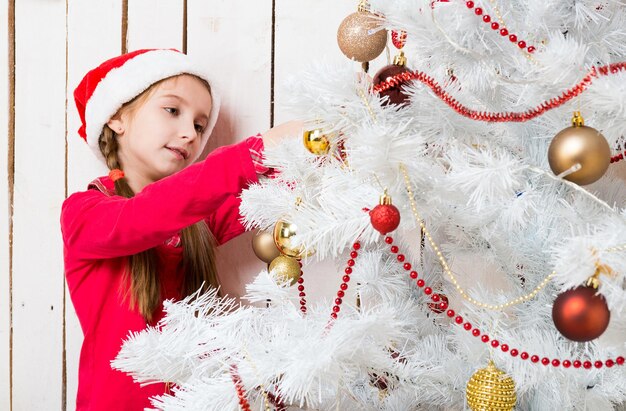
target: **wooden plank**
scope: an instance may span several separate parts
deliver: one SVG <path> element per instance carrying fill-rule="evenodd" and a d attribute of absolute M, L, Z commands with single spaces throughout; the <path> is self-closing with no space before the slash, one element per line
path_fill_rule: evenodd
<path fill-rule="evenodd" d="M 62 405 L 62 389 L 59 383 L 62 378 L 63 327 L 63 278 L 62 243 L 59 222 L 60 211 L 65 189 L 65 84 L 66 80 L 65 39 L 66 1 L 19 0 L 15 2 L 16 57 L 15 132 L 15 179 L 13 257 L 13 343 L 12 348 L 13 410 L 60 409 Z"/>
<path fill-rule="evenodd" d="M 285 81 L 289 76 L 293 76 L 304 71 L 310 71 L 316 63 L 322 61 L 326 63 L 342 65 L 352 65 L 357 72 L 360 68 L 360 63 L 352 62 L 345 57 L 340 50 L 337 43 L 337 29 L 344 18 L 356 10 L 358 1 L 318 0 L 276 0 L 275 57 L 274 77 L 275 103 L 275 113 L 276 125 L 292 119 L 293 114 L 285 110 L 281 105 L 290 92 L 286 87 Z M 371 64 L 373 70 L 381 64 L 378 60 L 384 59 L 386 62 L 385 51 L 382 56 Z M 319 81 L 325 81 L 321 77 Z"/>
<path fill-rule="evenodd" d="M 70 1 L 68 7 L 68 66 L 67 73 L 68 79 L 67 96 L 68 100 L 67 117 L 67 143 L 68 147 L 67 166 L 67 180 L 68 194 L 85 190 L 89 182 L 99 176 L 105 175 L 108 171 L 105 165 L 98 161 L 86 143 L 79 136 L 77 131 L 80 126 L 80 121 L 73 98 L 73 91 L 87 71 L 97 66 L 106 59 L 120 54 L 122 50 L 122 0 L 101 0 L 97 2 L 88 2 Z M 66 361 L 66 386 L 67 410 L 75 410 L 78 379 L 78 369 L 80 350 L 84 338 L 70 298 L 69 293 L 66 288 L 65 307 Z"/>
<path fill-rule="evenodd" d="M 184 0 L 134 0 L 128 2 L 128 39 L 127 45 L 129 51 L 146 48 L 175 48 L 182 51 L 183 39 L 183 10 Z"/>
<path fill-rule="evenodd" d="M 253 2 L 242 0 L 188 0 L 187 50 L 189 55 L 197 59 L 213 73 L 213 87 L 219 90 L 222 100 L 220 115 L 217 126 L 208 144 L 208 150 L 224 145 L 235 143 L 270 127 L 272 0 L 258 0 Z M 230 295 L 239 296 L 245 294 L 245 287 L 264 266 L 254 255 L 250 244 L 251 238 L 249 233 L 232 240 L 219 248 L 217 263 L 223 290 Z"/>
<path fill-rule="evenodd" d="M 11 324 L 10 311 L 11 292 L 10 283 L 10 244 L 9 240 L 10 230 L 9 226 L 11 197 L 9 183 L 9 140 L 13 139 L 10 134 L 9 120 L 13 117 L 9 110 L 11 106 L 11 88 L 12 80 L 10 67 L 13 59 L 3 60 L 0 66 L 0 191 L 0 231 L 0 378 L 0 409 L 6 410 L 10 409 L 10 398 L 11 384 L 10 373 L 11 369 L 10 362 L 10 350 L 11 340 L 10 328 Z M 0 56 L 9 56 L 9 52 L 13 49 L 13 38 L 8 35 L 14 28 L 13 22 L 8 19 L 11 15 L 8 4 L 4 2 L 0 7 L 0 21 L 6 29 L 0 30 Z M 9 7 L 14 7 L 12 2 Z"/>

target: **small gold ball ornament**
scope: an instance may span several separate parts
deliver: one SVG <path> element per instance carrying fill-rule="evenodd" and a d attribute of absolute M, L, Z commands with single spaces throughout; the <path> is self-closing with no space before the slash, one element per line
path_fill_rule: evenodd
<path fill-rule="evenodd" d="M 299 262 L 294 258 L 283 255 L 280 255 L 271 262 L 269 266 L 269 271 L 273 272 L 277 275 L 278 279 L 284 282 L 290 281 L 290 285 L 294 285 L 300 277 L 301 268 Z"/>
<path fill-rule="evenodd" d="M 494 363 L 490 360 L 488 366 L 475 372 L 467 383 L 466 392 L 466 397 L 469 408 L 473 411 L 510 411 L 514 409 L 516 401 L 515 385 L 513 379 L 501 370 L 495 367 Z"/>
<path fill-rule="evenodd" d="M 579 112 L 575 112 L 572 120 L 573 126 L 564 129 L 553 138 L 548 150 L 548 161 L 553 172 L 558 175 L 568 170 L 577 164 L 581 166 L 579 170 L 565 176 L 563 178 L 579 185 L 591 184 L 601 178 L 609 167 L 611 154 L 609 144 L 601 133 L 595 129 L 584 125 L 584 121 Z"/>
<path fill-rule="evenodd" d="M 290 257 L 298 258 L 302 257 L 304 251 L 302 246 L 296 247 L 292 246 L 292 241 L 291 237 L 295 236 L 297 232 L 297 225 L 284 221 L 280 220 L 275 224 L 273 235 L 274 243 L 281 253 Z"/>
<path fill-rule="evenodd" d="M 348 58 L 363 63 L 373 60 L 381 54 L 387 43 L 387 31 L 381 28 L 381 22 L 370 12 L 361 10 L 349 15 L 343 20 L 338 29 L 337 36 L 338 45 L 341 50 Z"/>
<path fill-rule="evenodd" d="M 259 231 L 252 239 L 252 247 L 255 254 L 258 258 L 268 264 L 277 257 L 281 254 L 279 250 L 276 246 L 274 242 L 273 234 L 266 231 Z"/>
<path fill-rule="evenodd" d="M 303 141 L 304 145 L 308 151 L 315 155 L 323 155 L 329 152 L 330 143 L 329 138 L 325 135 L 322 129 L 315 129 L 311 130 L 304 131 L 303 136 Z"/>

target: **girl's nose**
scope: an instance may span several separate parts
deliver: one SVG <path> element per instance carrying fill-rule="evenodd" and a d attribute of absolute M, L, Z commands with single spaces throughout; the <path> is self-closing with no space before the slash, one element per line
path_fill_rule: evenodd
<path fill-rule="evenodd" d="M 194 122 L 189 123 L 185 121 L 185 124 L 181 131 L 181 134 L 184 139 L 193 140 L 197 138 L 198 137 L 198 133 L 195 126 Z"/>

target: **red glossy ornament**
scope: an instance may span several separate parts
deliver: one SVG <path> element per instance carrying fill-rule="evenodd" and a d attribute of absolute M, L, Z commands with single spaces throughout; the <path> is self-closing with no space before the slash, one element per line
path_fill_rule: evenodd
<path fill-rule="evenodd" d="M 385 193 L 380 198 L 380 204 L 369 212 L 372 226 L 383 235 L 395 230 L 399 226 L 400 220 L 400 212 L 391 202 L 391 198 Z"/>
<path fill-rule="evenodd" d="M 602 295 L 596 295 L 597 291 L 595 288 L 588 286 L 580 286 L 562 293 L 554 300 L 552 315 L 555 326 L 560 333 L 567 338 L 573 341 L 583 342 L 590 341 L 600 336 L 607 329 L 610 319 L 610 313 L 606 301 Z"/>
<path fill-rule="evenodd" d="M 391 81 L 391 86 L 385 90 L 380 92 L 379 95 L 381 97 L 383 105 L 393 104 L 401 106 L 408 103 L 408 95 L 402 90 L 402 86 L 401 82 L 395 83 Z M 404 73 L 409 71 L 405 64 L 394 63 L 383 67 L 373 76 L 373 84 L 377 85 L 388 81 L 398 74 Z M 400 56 L 404 57 L 401 51 Z M 383 99 L 386 95 L 387 99 Z"/>
<path fill-rule="evenodd" d="M 429 309 L 435 313 L 439 314 L 445 311 L 445 309 L 441 309 L 441 307 L 439 303 L 434 302 L 432 303 L 428 303 L 428 305 Z M 449 304 L 449 301 L 446 295 L 440 294 L 438 294 L 440 301 L 445 302 L 447 307 L 447 304 Z"/>
<path fill-rule="evenodd" d="M 383 391 L 387 389 L 388 387 L 388 383 L 386 378 L 382 376 L 380 376 L 376 374 L 371 374 L 371 376 L 370 380 L 371 384 L 379 390 Z"/>

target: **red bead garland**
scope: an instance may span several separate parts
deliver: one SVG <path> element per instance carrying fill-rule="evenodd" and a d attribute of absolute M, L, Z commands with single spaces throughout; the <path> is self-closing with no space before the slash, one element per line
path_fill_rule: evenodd
<path fill-rule="evenodd" d="M 536 49 L 533 45 L 527 47 L 527 44 L 523 39 L 518 42 L 516 34 L 510 34 L 506 28 L 502 28 L 500 31 L 500 35 L 504 37 L 508 35 L 509 39 L 512 43 L 516 43 L 520 49 L 527 49 L 527 52 L 532 54 Z M 469 9 L 474 9 L 474 13 L 478 16 L 482 16 L 482 20 L 486 23 L 490 23 L 492 19 L 489 15 L 483 13 L 483 9 L 480 7 L 475 7 L 474 1 L 466 1 L 466 7 Z M 491 24 L 491 29 L 495 31 L 499 29 L 499 24 L 495 22 Z"/>
<path fill-rule="evenodd" d="M 300 276 L 297 282 L 298 284 L 298 288 L 300 300 L 300 309 L 303 314 L 306 314 L 307 310 L 306 303 L 306 296 L 303 277 L 304 273 L 302 269 L 302 263 L 303 262 L 299 261 L 299 264 L 301 268 L 300 275 Z"/>
<path fill-rule="evenodd" d="M 398 74 L 372 87 L 372 92 L 377 94 L 390 88 L 398 86 L 410 80 L 417 80 L 428 86 L 434 93 L 439 98 L 460 115 L 477 121 L 494 122 L 525 122 L 541 115 L 548 111 L 560 106 L 584 92 L 592 83 L 594 78 L 615 74 L 626 69 L 626 62 L 620 62 L 598 67 L 593 67 L 583 79 L 576 85 L 559 96 L 545 101 L 538 106 L 534 108 L 524 112 L 492 113 L 473 110 L 466 107 L 459 102 L 442 88 L 437 81 L 423 72 L 417 70 L 413 72 L 409 71 Z M 508 31 L 504 34 L 508 35 Z"/>
<path fill-rule="evenodd" d="M 250 405 L 246 397 L 246 393 L 242 383 L 241 378 L 237 370 L 237 365 L 231 365 L 230 370 L 231 377 L 235 386 L 239 400 L 239 405 L 243 411 L 251 411 Z"/>
<path fill-rule="evenodd" d="M 355 264 L 355 261 L 358 256 L 358 251 L 361 246 L 358 241 L 353 244 L 352 249 L 350 253 L 350 258 L 347 262 L 347 266 L 344 271 L 345 275 L 341 278 L 343 282 L 340 285 L 340 289 L 337 293 L 337 297 L 334 302 L 336 304 L 332 307 L 332 311 L 330 315 L 332 320 L 337 319 L 337 314 L 340 310 L 340 307 L 343 301 L 342 299 L 345 295 L 345 292 L 348 288 L 348 283 L 350 280 L 350 276 L 352 273 L 352 268 Z"/>
<path fill-rule="evenodd" d="M 626 151 L 625 151 L 611 157 L 610 163 L 613 163 L 618 162 L 624 159 L 624 155 L 626 154 Z"/>
<path fill-rule="evenodd" d="M 517 348 L 509 349 L 509 345 L 500 343 L 498 340 L 491 340 L 491 346 L 496 349 L 498 345 L 503 353 L 509 352 L 512 357 L 518 357 L 522 360 L 530 359 L 533 364 L 540 363 L 545 366 L 551 365 L 554 367 L 562 366 L 567 369 L 572 366 L 577 369 L 582 367 L 589 370 L 593 367 L 598 368 L 605 366 L 611 368 L 616 364 L 620 366 L 624 365 L 625 359 L 623 356 L 619 356 L 614 359 L 608 359 L 604 361 L 598 360 L 592 362 L 588 360 L 582 362 L 579 360 L 572 361 L 568 359 L 562 360 L 545 357 L 541 358 L 536 354 L 531 355 L 524 351 L 520 353 Z M 481 342 L 488 343 L 491 338 L 486 334 L 481 333 L 479 329 L 473 327 L 471 323 L 466 321 L 452 309 L 448 309 L 445 313 L 450 318 L 455 317 L 453 324 L 462 325 L 465 330 L 472 333 L 474 337 L 481 337 Z M 420 278 L 416 283 L 418 287 L 423 288 L 425 284 L 424 280 Z M 425 287 L 423 290 L 426 295 L 432 294 L 432 289 L 429 287 Z M 388 235 L 385 239 L 385 243 L 392 244 L 394 239 Z M 391 245 L 392 253 L 399 253 L 399 248 L 395 245 Z M 413 280 L 412 271 L 410 275 Z M 444 313 L 443 309 L 440 313 Z"/>

